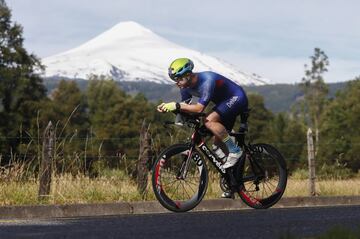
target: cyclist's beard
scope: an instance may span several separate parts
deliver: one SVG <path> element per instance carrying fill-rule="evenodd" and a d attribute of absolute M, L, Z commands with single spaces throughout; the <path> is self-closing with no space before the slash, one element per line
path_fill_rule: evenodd
<path fill-rule="evenodd" d="M 186 82 L 183 87 L 186 88 L 193 86 L 192 85 L 192 77 L 190 76 L 189 75 L 186 81 Z"/>
<path fill-rule="evenodd" d="M 191 79 L 188 79 L 184 85 L 184 88 L 187 88 L 191 86 Z"/>
<path fill-rule="evenodd" d="M 181 89 L 187 88 L 191 86 L 191 79 L 190 79 L 186 81 L 182 84 L 180 84 L 177 86 Z"/>

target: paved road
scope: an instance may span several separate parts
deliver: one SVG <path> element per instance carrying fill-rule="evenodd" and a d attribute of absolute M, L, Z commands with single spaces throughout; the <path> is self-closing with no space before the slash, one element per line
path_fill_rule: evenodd
<path fill-rule="evenodd" d="M 43 220 L 0 220 L 0 238 L 90 238 L 170 238 L 179 238 L 183 239 L 200 238 L 268 238 L 279 238 L 290 233 L 301 238 L 317 235 L 336 225 L 341 225 L 360 232 L 360 206 L 337 206 L 339 207 L 298 208 L 255 210 L 254 209 L 234 211 L 200 212 L 177 214 L 173 213 L 145 215 L 127 215 L 107 217 L 78 218 Z"/>

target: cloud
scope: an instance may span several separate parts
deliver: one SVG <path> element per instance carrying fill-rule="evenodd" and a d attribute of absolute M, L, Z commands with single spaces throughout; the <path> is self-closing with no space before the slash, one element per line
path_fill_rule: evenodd
<path fill-rule="evenodd" d="M 17 0 L 6 0 L 7 4 L 13 11 L 13 19 L 24 26 L 25 47 L 41 57 L 49 56 L 75 47 L 98 35 L 121 21 L 131 20 L 136 21 L 160 35 L 180 45 L 207 53 L 212 53 L 233 63 L 243 66 L 251 71 L 262 75 L 276 82 L 295 82 L 300 81 L 303 74 L 303 65 L 308 62 L 308 56 L 312 54 L 314 48 L 319 47 L 327 53 L 331 63 L 329 75 L 330 81 L 351 79 L 359 73 L 357 66 L 360 61 L 360 27 L 360 15 L 358 11 L 360 7 L 360 1 L 352 0 L 345 1 L 335 0 L 306 0 L 300 1 L 276 0 L 272 1 L 264 0 L 255 1 L 235 0 L 224 0 L 192 1 L 158 0 L 154 1 L 146 0 L 107 0 L 97 1 L 79 0 L 75 1 L 71 0 L 54 1 L 44 0 L 21 1 Z"/>
<path fill-rule="evenodd" d="M 219 57 L 236 65 L 239 70 L 255 73 L 265 78 L 269 79 L 271 83 L 285 83 L 290 84 L 299 83 L 304 75 L 304 64 L 310 64 L 310 58 L 271 57 L 265 57 L 253 55 L 243 55 L 231 53 L 217 52 L 208 52 L 208 54 Z M 353 79 L 356 77 L 360 76 L 360 61 L 354 60 L 333 59 L 329 59 L 330 65 L 328 68 L 328 72 L 324 73 L 324 78 L 326 83 L 345 81 Z"/>

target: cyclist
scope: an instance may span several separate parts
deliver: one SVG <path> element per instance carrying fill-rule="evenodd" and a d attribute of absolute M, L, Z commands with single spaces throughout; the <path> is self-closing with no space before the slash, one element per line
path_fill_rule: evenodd
<path fill-rule="evenodd" d="M 222 141 L 225 144 L 228 151 L 228 155 L 223 167 L 228 168 L 234 166 L 241 156 L 242 152 L 240 148 L 229 135 L 228 132 L 232 130 L 237 116 L 248 110 L 248 100 L 245 92 L 242 87 L 238 85 L 229 79 L 221 75 L 211 71 L 193 73 L 194 64 L 189 58 L 178 58 L 171 63 L 168 72 L 169 76 L 176 84 L 180 89 L 182 103 L 173 102 L 167 103 L 163 103 L 157 106 L 157 110 L 160 112 L 182 111 L 187 112 L 203 112 L 210 101 L 216 104 L 205 120 L 205 126 L 215 135 L 215 144 L 221 146 Z M 189 104 L 193 96 L 199 97 L 197 104 Z"/>

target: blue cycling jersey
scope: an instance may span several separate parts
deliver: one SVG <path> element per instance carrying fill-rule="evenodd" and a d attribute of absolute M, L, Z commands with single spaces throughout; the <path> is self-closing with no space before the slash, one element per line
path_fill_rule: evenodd
<path fill-rule="evenodd" d="M 225 77 L 219 74 L 209 71 L 204 72 L 196 73 L 198 78 L 196 85 L 192 87 L 181 89 L 181 95 L 182 101 L 186 101 L 193 96 L 199 97 L 199 103 L 205 106 L 211 101 L 216 104 L 221 102 L 234 96 L 239 96 L 242 98 L 246 98 L 246 94 L 242 87 Z"/>
<path fill-rule="evenodd" d="M 207 106 L 210 101 L 215 103 L 214 111 L 218 112 L 221 117 L 224 124 L 229 130 L 232 126 L 235 120 L 236 116 L 242 112 L 247 111 L 248 104 L 248 100 L 245 92 L 242 87 L 238 85 L 234 82 L 227 78 L 219 74 L 209 71 L 197 73 L 197 81 L 195 86 L 190 87 L 181 89 L 181 97 L 182 101 L 186 101 L 190 100 L 194 96 L 199 97 L 198 103 Z"/>

